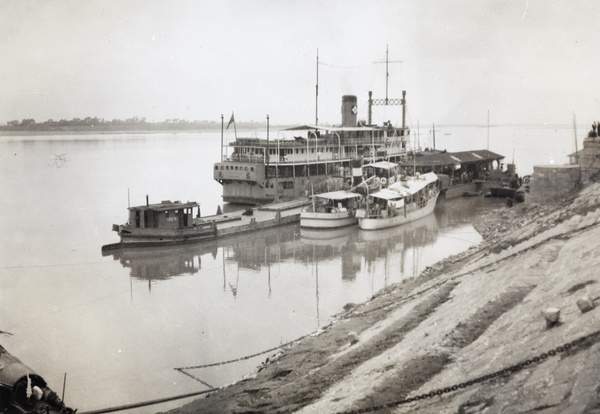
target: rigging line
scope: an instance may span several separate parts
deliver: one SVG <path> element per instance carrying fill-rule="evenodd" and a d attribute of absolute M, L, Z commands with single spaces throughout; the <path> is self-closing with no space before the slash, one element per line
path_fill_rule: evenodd
<path fill-rule="evenodd" d="M 519 124 L 501 123 L 496 124 L 490 124 L 489 127 L 492 128 L 528 128 L 551 129 L 572 129 L 572 125 L 562 124 Z M 447 128 L 488 128 L 488 124 L 436 124 L 436 127 Z"/>
<path fill-rule="evenodd" d="M 367 68 L 371 66 L 369 65 L 357 65 L 349 66 L 343 65 L 331 64 L 320 61 L 319 60 L 319 65 L 337 68 L 344 69 L 352 69 Z"/>

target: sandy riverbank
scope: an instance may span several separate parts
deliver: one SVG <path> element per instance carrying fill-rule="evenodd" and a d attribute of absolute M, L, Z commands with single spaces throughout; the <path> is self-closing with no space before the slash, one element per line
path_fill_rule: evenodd
<path fill-rule="evenodd" d="M 596 241 L 600 238 L 600 184 L 593 184 L 577 194 L 550 201 L 528 198 L 525 203 L 492 211 L 474 225 L 486 239 L 483 243 L 458 256 L 449 258 L 424 271 L 418 278 L 387 288 L 365 303 L 358 305 L 348 304 L 345 311 L 318 335 L 306 338 L 275 353 L 248 378 L 169 413 L 334 413 L 339 412 L 424 413 L 600 413 L 600 335 L 592 335 L 585 342 L 572 342 L 600 331 L 600 308 L 582 312 L 576 302 L 587 297 L 600 306 L 600 285 L 597 273 L 600 257 Z M 542 312 L 550 307 L 560 309 L 560 322 L 548 328 Z M 419 396 L 418 401 L 404 401 Z M 437 389 L 441 395 L 429 394 Z"/>

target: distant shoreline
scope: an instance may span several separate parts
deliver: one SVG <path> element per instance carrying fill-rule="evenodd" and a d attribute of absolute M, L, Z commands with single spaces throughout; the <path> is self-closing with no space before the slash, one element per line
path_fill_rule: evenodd
<path fill-rule="evenodd" d="M 103 128 L 103 129 L 88 127 L 64 127 L 60 129 L 19 129 L 14 128 L 6 129 L 0 128 L 0 138 L 8 136 L 36 136 L 73 135 L 107 135 L 130 134 L 163 134 L 170 133 L 174 134 L 183 133 L 218 133 L 222 130 L 219 128 L 188 128 L 144 129 L 126 129 L 111 129 Z M 255 126 L 239 125 L 238 129 L 245 132 L 267 130 L 264 128 Z M 281 129 L 289 126 L 287 125 L 271 126 L 273 130 Z M 232 133 L 232 127 L 226 132 Z"/>
<path fill-rule="evenodd" d="M 212 133 L 221 132 L 218 130 L 59 130 L 61 131 L 53 130 L 23 130 L 19 131 L 9 130 L 0 130 L 0 137 L 17 136 L 46 136 L 69 135 L 112 135 L 129 134 L 133 135 L 148 134 L 159 134 L 170 133 L 174 134 L 181 133 Z"/>

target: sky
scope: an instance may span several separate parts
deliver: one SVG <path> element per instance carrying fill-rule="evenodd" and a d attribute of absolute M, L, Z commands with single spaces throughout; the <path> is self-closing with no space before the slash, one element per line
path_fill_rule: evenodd
<path fill-rule="evenodd" d="M 110 120 L 143 117 L 149 122 L 176 119 L 219 121 L 223 113 L 226 123 L 233 111 L 237 121 L 265 121 L 268 114 L 271 124 L 315 124 L 317 101 L 319 124 L 340 124 L 342 95 L 357 95 L 360 119 L 367 119 L 368 90 L 378 99 L 386 96 L 386 48 L 388 52 L 388 97 L 397 99 L 406 90 L 408 125 L 485 125 L 489 118 L 492 125 L 537 125 L 572 124 L 574 115 L 584 125 L 600 120 L 600 36 L 600 2 L 593 0 L 568 1 L 544 0 L 384 0 L 376 1 L 260 0 L 200 1 L 112 0 L 0 0 L 0 123 L 29 118 L 39 121 L 94 117 Z M 373 107 L 373 122 L 401 121 L 401 106 Z M 316 100 L 317 72 L 319 96 Z"/>

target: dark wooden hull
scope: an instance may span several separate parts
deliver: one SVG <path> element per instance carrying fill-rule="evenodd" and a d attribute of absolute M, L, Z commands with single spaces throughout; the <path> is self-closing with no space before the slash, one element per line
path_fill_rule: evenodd
<path fill-rule="evenodd" d="M 491 187 L 490 190 L 491 196 L 496 197 L 504 197 L 514 198 L 516 191 L 516 189 L 508 187 Z"/>
<path fill-rule="evenodd" d="M 121 239 L 121 245 L 131 247 L 156 246 L 163 246 L 184 244 L 191 243 L 195 243 L 207 240 L 212 240 L 216 238 L 216 226 L 198 227 L 179 229 L 134 228 L 128 228 L 122 225 L 119 231 L 119 235 Z"/>

